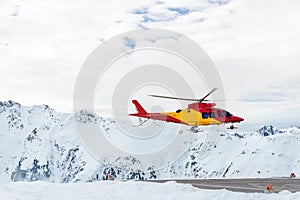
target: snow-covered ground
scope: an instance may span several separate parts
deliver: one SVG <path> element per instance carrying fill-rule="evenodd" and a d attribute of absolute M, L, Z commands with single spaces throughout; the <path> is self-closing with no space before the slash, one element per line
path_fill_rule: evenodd
<path fill-rule="evenodd" d="M 71 183 L 67 184 L 39 182 L 27 183 L 21 182 L 5 184 L 0 186 L 0 195 L 1 199 L 10 200 L 55 200 L 53 199 L 62 200 L 93 200 L 97 199 L 106 200 L 131 200 L 135 199 L 140 200 L 140 199 L 147 200 L 161 199 L 166 200 L 198 200 L 202 199 L 209 200 L 230 200 L 235 199 L 248 200 L 252 199 L 261 200 L 285 200 L 289 199 L 293 200 L 300 199 L 300 192 L 296 193 L 291 193 L 287 191 L 280 192 L 279 194 L 273 194 L 255 193 L 251 194 L 247 193 L 238 193 L 225 190 L 204 190 L 195 188 L 190 185 L 178 184 L 174 182 L 158 183 L 152 183 L 128 181 L 127 182 L 109 181 L 101 181 L 103 182 L 91 183 Z"/>

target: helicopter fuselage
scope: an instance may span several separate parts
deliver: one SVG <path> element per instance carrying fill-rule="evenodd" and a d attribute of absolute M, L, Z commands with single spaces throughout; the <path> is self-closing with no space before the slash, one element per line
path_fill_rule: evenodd
<path fill-rule="evenodd" d="M 136 106 L 138 113 L 130 114 L 128 115 L 132 116 L 144 118 L 169 122 L 182 124 L 190 126 L 218 125 L 225 123 L 237 123 L 243 121 L 244 119 L 240 117 L 233 115 L 227 111 L 220 108 L 215 108 L 216 103 L 206 103 L 200 102 L 189 104 L 187 108 L 177 110 L 176 112 L 170 112 L 150 113 L 146 112 L 144 108 L 141 106 L 137 100 L 132 100 L 133 104 Z"/>

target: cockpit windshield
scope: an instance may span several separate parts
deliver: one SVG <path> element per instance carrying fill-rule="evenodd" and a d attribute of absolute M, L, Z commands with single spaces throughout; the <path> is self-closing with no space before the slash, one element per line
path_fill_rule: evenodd
<path fill-rule="evenodd" d="M 224 111 L 225 116 L 227 117 L 231 117 L 233 115 L 227 111 Z"/>

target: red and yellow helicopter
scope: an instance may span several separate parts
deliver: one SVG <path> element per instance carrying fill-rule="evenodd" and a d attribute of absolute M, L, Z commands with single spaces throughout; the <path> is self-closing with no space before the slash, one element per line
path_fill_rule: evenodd
<path fill-rule="evenodd" d="M 176 112 L 148 113 L 140 104 L 137 100 L 132 100 L 132 102 L 135 106 L 137 110 L 137 113 L 129 114 L 131 116 L 150 119 L 182 124 L 192 126 L 193 131 L 195 127 L 209 125 L 218 125 L 228 123 L 232 123 L 232 125 L 228 128 L 234 129 L 233 123 L 239 123 L 245 119 L 233 115 L 227 111 L 219 108 L 215 107 L 216 103 L 205 103 L 207 97 L 217 90 L 217 88 L 214 88 L 206 95 L 203 98 L 199 99 L 182 98 L 165 96 L 157 95 L 149 95 L 149 96 L 161 98 L 190 101 L 196 101 L 196 103 L 189 104 L 187 108 L 177 110 Z"/>

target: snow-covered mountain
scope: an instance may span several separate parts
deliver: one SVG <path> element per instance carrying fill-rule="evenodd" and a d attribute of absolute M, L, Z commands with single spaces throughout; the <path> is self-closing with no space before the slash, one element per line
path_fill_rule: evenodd
<path fill-rule="evenodd" d="M 203 158 L 200 152 L 205 132 L 200 132 L 191 146 L 179 159 L 169 166 L 158 171 L 150 168 L 146 171 L 137 170 L 133 166 L 136 162 L 135 158 L 126 158 L 126 165 L 122 166 L 112 163 L 108 166 L 93 159 L 80 142 L 76 129 L 75 120 L 84 123 L 97 123 L 106 130 L 106 134 L 113 137 L 118 130 L 116 123 L 110 119 L 103 118 L 85 111 L 80 112 L 75 115 L 57 112 L 46 105 L 26 107 L 12 101 L 0 102 L 0 180 L 4 182 L 15 181 L 29 181 L 44 180 L 52 182 L 64 182 L 93 181 L 105 179 L 108 173 L 112 173 L 116 179 L 140 179 L 163 178 L 203 178 L 258 177 L 288 176 L 292 171 L 300 175 L 300 156 L 297 152 L 300 141 L 300 129 L 295 127 L 279 130 L 270 126 L 266 126 L 253 133 L 242 133 L 234 131 L 221 131 L 218 142 L 209 149 L 209 155 Z M 169 132 L 174 125 L 169 125 Z"/>

